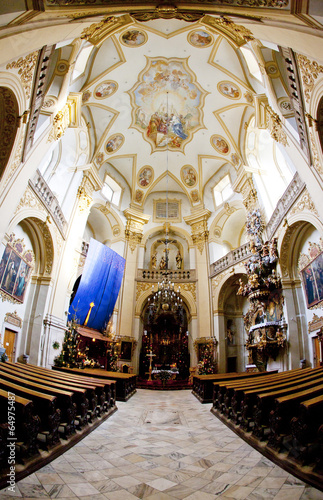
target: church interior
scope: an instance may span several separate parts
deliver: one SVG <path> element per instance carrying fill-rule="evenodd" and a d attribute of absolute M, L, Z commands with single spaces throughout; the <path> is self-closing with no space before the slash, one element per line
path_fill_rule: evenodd
<path fill-rule="evenodd" d="M 156 500 L 230 498 L 323 499 L 323 203 L 323 6 L 319 0 L 179 0 L 175 2 L 132 0 L 16 0 L 0 5 L 0 242 L 0 488 L 0 498 L 31 497 L 118 499 L 144 498 Z M 10 412 L 15 407 L 17 442 L 13 444 L 19 490 L 11 490 L 6 475 L 11 453 L 4 447 L 10 436 Z M 241 463 L 251 468 L 245 473 L 256 480 L 245 481 Z M 101 438 L 107 456 L 96 455 Z M 88 481 L 84 490 L 70 485 Z M 73 468 L 77 458 L 85 469 Z M 119 441 L 108 433 L 120 433 Z"/>

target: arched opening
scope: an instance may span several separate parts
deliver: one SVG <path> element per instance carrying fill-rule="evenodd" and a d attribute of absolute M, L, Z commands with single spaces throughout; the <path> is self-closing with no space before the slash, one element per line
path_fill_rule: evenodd
<path fill-rule="evenodd" d="M 0 139 L 1 143 L 0 154 L 0 178 L 2 177 L 9 159 L 15 139 L 18 126 L 18 103 L 13 91 L 5 87 L 0 87 L 0 114 L 1 118 L 0 125 Z"/>
<path fill-rule="evenodd" d="M 176 315 L 168 311 L 164 311 L 153 319 L 148 317 L 150 313 L 147 301 L 142 313 L 143 331 L 139 363 L 139 376 L 147 379 L 149 373 L 150 359 L 149 355 L 152 351 L 152 367 L 157 370 L 170 370 L 176 366 L 178 373 L 176 378 L 182 380 L 189 378 L 190 357 L 188 343 L 188 312 L 184 306 L 180 315 Z"/>

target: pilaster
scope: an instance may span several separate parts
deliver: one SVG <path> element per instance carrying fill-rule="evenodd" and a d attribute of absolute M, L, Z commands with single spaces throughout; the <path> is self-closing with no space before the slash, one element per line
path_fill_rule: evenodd
<path fill-rule="evenodd" d="M 210 337 L 212 332 L 211 315 L 211 304 L 210 295 L 209 272 L 208 243 L 209 230 L 207 222 L 211 214 L 211 213 L 208 209 L 200 208 L 195 211 L 190 216 L 184 217 L 185 222 L 191 226 L 192 234 L 192 239 L 196 249 L 195 255 L 196 259 L 196 267 L 198 282 L 197 306 L 198 314 L 198 337 Z"/>
<path fill-rule="evenodd" d="M 121 301 L 120 320 L 120 330 L 119 334 L 122 336 L 133 336 L 133 322 L 135 302 L 135 283 L 138 255 L 138 246 L 141 242 L 143 233 L 143 227 L 150 220 L 150 215 L 147 215 L 138 210 L 133 208 L 129 208 L 124 211 L 124 214 L 127 219 L 125 234 L 126 241 L 125 254 L 126 263 L 125 267 Z"/>

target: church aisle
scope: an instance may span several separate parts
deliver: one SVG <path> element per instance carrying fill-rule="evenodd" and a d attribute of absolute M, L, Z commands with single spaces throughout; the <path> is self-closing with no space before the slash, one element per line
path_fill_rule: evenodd
<path fill-rule="evenodd" d="M 157 500 L 177 499 L 196 500 L 222 499 L 251 500 L 310 500 L 323 499 L 323 493 L 306 485 L 272 463 L 254 450 L 210 413 L 211 404 L 201 405 L 189 391 L 151 391 L 140 389 L 127 403 L 118 403 L 118 411 L 76 446 L 45 467 L 17 483 L 16 492 L 10 495 L 3 489 L 0 493 L 0 499 L 15 498 L 48 498 L 94 500 L 130 500 L 134 499 Z"/>

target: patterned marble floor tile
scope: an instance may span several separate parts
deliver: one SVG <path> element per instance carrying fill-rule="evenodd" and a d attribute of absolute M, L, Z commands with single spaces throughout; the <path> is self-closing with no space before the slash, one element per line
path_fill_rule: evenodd
<path fill-rule="evenodd" d="M 58 499 L 65 498 L 69 498 L 69 497 L 73 498 L 77 498 L 69 487 L 65 484 L 50 484 L 46 485 L 45 483 L 44 487 L 51 499 L 52 498 L 60 498 Z"/>
<path fill-rule="evenodd" d="M 274 498 L 273 500 L 299 500 L 301 497 L 304 490 L 304 487 L 284 487 L 279 490 L 277 494 Z"/>

